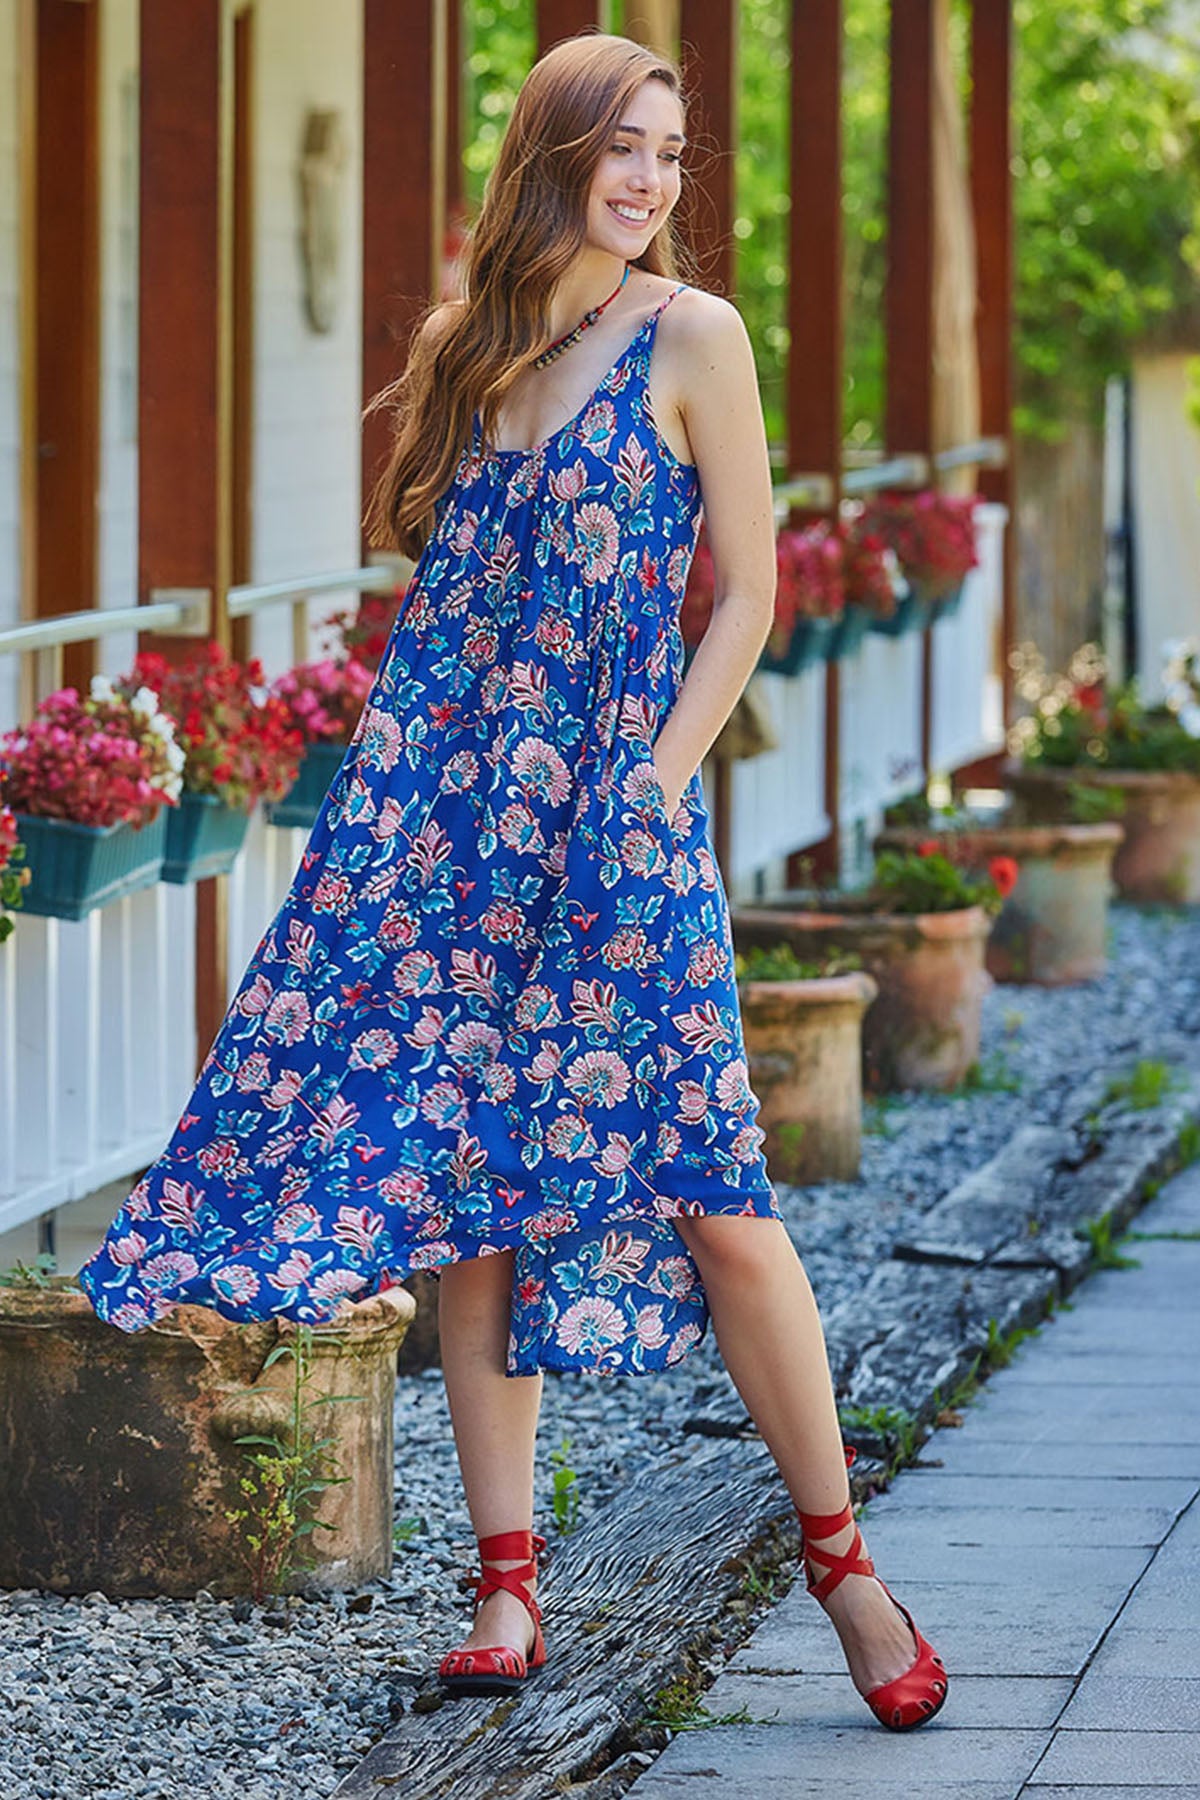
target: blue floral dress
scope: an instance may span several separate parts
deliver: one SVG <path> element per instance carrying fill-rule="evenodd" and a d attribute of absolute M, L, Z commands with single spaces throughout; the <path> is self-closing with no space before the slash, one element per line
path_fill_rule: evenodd
<path fill-rule="evenodd" d="M 713 856 L 699 776 L 668 819 L 651 746 L 680 686 L 683 658 L 677 618 L 702 512 L 697 471 L 674 456 L 654 425 L 646 384 L 657 322 L 678 286 L 646 320 L 576 417 L 532 450 L 485 450 L 478 424 L 446 492 L 363 713 L 281 908 L 258 946 L 165 1152 L 136 1185 L 80 1279 L 99 1316 L 133 1332 L 187 1301 L 242 1321 L 274 1315 L 315 1322 L 414 1271 L 514 1248 L 508 1375 L 553 1368 L 631 1375 L 678 1363 L 702 1338 L 709 1317 L 702 1283 L 673 1218 L 711 1213 L 780 1217 L 765 1168 L 739 1021 L 726 900 Z"/>

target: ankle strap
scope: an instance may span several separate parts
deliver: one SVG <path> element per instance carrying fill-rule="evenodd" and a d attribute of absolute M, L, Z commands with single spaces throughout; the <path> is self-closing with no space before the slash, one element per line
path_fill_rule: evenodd
<path fill-rule="evenodd" d="M 501 1561 L 530 1558 L 541 1554 L 546 1548 L 546 1539 L 538 1533 L 525 1529 L 499 1533 L 479 1538 L 477 1542 L 481 1561 Z"/>

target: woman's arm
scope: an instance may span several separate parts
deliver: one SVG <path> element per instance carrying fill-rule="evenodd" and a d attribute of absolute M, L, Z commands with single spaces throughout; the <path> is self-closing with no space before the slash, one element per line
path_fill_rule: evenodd
<path fill-rule="evenodd" d="M 652 749 L 670 815 L 677 809 L 684 790 L 730 714 L 754 668 L 772 623 L 776 580 L 776 553 L 769 459 L 753 354 L 744 324 L 737 310 L 722 298 L 693 291 L 679 296 L 661 323 L 671 326 L 666 372 L 698 471 L 715 579 L 712 621 L 693 659 L 676 701 Z"/>

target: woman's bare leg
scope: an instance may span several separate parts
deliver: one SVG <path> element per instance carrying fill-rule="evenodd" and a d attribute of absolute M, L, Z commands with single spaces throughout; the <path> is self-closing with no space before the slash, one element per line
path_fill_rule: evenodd
<path fill-rule="evenodd" d="M 774 1458 L 798 1510 L 827 1515 L 845 1505 L 847 1481 L 841 1434 L 820 1318 L 808 1279 L 784 1226 L 776 1220 L 714 1215 L 707 1218 L 681 1217 L 674 1220 L 700 1271 L 721 1356 L 749 1412 Z M 841 1639 L 853 1679 L 861 1694 L 904 1673 L 915 1655 L 912 1633 L 875 1580 L 851 1575 L 830 1596 L 826 1606 Z M 822 1548 L 844 1553 L 854 1539 L 853 1527 L 820 1542 Z"/>
<path fill-rule="evenodd" d="M 439 1330 L 443 1369 L 459 1461 L 473 1527 L 478 1537 L 529 1527 L 532 1521 L 535 1442 L 543 1376 L 509 1377 L 505 1374 L 514 1252 L 505 1252 L 469 1259 L 443 1267 L 439 1281 Z M 514 1595 L 502 1590 L 483 1601 L 464 1646 L 509 1645 L 528 1654 L 533 1642 L 533 1621 Z M 513 1568 L 515 1560 L 498 1565 Z"/>

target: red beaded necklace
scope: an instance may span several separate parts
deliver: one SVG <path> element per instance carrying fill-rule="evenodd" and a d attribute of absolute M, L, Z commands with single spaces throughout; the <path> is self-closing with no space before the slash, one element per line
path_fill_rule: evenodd
<path fill-rule="evenodd" d="M 554 360 L 581 337 L 588 328 L 593 325 L 611 302 L 623 288 L 629 276 L 630 265 L 626 264 L 621 280 L 607 298 L 588 312 L 574 328 L 551 344 L 535 358 L 533 366 L 540 369 Z"/>

